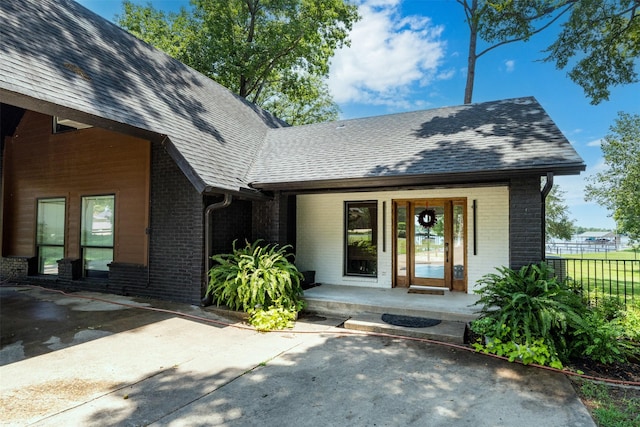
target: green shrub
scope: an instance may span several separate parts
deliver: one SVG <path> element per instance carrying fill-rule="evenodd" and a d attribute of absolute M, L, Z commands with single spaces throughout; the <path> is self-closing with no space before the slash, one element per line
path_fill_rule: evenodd
<path fill-rule="evenodd" d="M 604 364 L 612 364 L 616 362 L 625 362 L 631 350 L 628 341 L 620 338 L 622 334 L 622 329 L 613 322 L 608 321 L 598 312 L 594 310 L 588 313 L 585 317 L 585 328 L 579 328 L 573 333 L 572 340 L 572 354 L 578 357 L 585 357 Z"/>
<path fill-rule="evenodd" d="M 527 349 L 539 349 L 541 354 L 548 352 L 547 362 L 558 360 L 564 362 L 568 361 L 570 347 L 567 339 L 576 328 L 585 328 L 583 316 L 586 312 L 586 308 L 577 294 L 571 290 L 567 282 L 559 280 L 547 264 L 524 266 L 518 271 L 503 267 L 497 269 L 500 274 L 488 274 L 479 281 L 480 287 L 476 292 L 481 296 L 477 303 L 483 305 L 480 314 L 480 319 L 488 319 L 487 323 L 488 327 L 485 333 L 490 339 L 498 338 L 502 343 L 509 342 Z"/>
<path fill-rule="evenodd" d="M 558 358 L 554 352 L 553 354 L 543 338 L 538 338 L 525 345 L 516 343 L 510 336 L 510 329 L 503 324 L 501 336 L 487 337 L 484 344 L 480 341 L 473 344 L 476 351 L 507 357 L 510 362 L 517 360 L 526 365 L 533 363 L 540 365 L 547 365 L 559 369 L 563 368 L 562 362 Z M 521 341 L 517 338 L 516 341 Z"/>
<path fill-rule="evenodd" d="M 297 316 L 297 312 L 280 307 L 271 306 L 269 309 L 256 309 L 258 310 L 250 309 L 248 312 L 250 316 L 248 321 L 259 331 L 265 331 L 276 330 L 293 327 Z"/>
<path fill-rule="evenodd" d="M 616 320 L 621 326 L 625 337 L 639 345 L 640 343 L 640 299 L 634 303 L 628 305 L 626 310 Z"/>
<path fill-rule="evenodd" d="M 626 362 L 631 358 L 636 358 L 640 356 L 640 343 L 638 339 L 640 335 L 638 328 L 640 324 L 640 312 L 631 306 L 625 311 L 615 304 L 606 304 L 601 307 L 595 307 L 589 310 L 585 317 L 585 327 L 574 331 L 571 344 L 572 348 L 572 354 L 576 357 L 586 357 L 604 364 L 612 364 L 618 362 Z M 614 312 L 610 309 L 618 307 Z"/>
<path fill-rule="evenodd" d="M 288 258 L 287 252 L 289 245 L 281 247 L 275 244 L 263 245 L 261 239 L 251 244 L 247 242 L 244 248 L 237 249 L 234 241 L 232 254 L 212 255 L 212 259 L 216 264 L 209 270 L 209 284 L 206 295 L 211 294 L 218 305 L 225 305 L 232 309 L 250 313 L 249 323 L 261 325 L 262 330 L 268 330 L 263 325 L 289 326 L 289 319 L 295 319 L 296 313 L 304 307 L 303 292 L 301 285 L 302 275 Z"/>

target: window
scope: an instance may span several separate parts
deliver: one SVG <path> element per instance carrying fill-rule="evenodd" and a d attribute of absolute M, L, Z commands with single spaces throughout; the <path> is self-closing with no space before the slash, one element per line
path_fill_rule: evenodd
<path fill-rule="evenodd" d="M 81 245 L 84 274 L 87 277 L 108 277 L 108 264 L 113 261 L 114 236 L 114 220 L 115 196 L 111 195 L 103 196 L 91 196 L 82 198 L 81 239 Z"/>
<path fill-rule="evenodd" d="M 38 264 L 38 274 L 58 275 L 58 260 L 64 258 L 65 228 L 65 198 L 50 198 L 37 200 L 37 215 L 36 240 Z"/>
<path fill-rule="evenodd" d="M 345 275 L 377 276 L 377 201 L 366 201 L 364 202 L 345 202 Z"/>

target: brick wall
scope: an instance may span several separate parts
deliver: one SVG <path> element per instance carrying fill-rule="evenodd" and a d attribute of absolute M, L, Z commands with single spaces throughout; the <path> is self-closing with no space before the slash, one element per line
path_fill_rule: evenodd
<path fill-rule="evenodd" d="M 540 262 L 542 258 L 542 213 L 540 179 L 538 176 L 511 180 L 510 189 L 510 215 L 509 219 L 510 239 L 510 268 L 517 269 L 527 264 Z"/>
<path fill-rule="evenodd" d="M 252 234 L 255 239 L 262 239 L 268 242 L 283 245 L 290 244 L 295 247 L 296 213 L 295 196 L 289 196 L 276 193 L 273 200 L 253 202 L 253 217 Z"/>
<path fill-rule="evenodd" d="M 252 219 L 251 208 L 252 210 L 251 202 L 237 199 L 233 199 L 230 205 L 225 208 L 213 211 L 212 216 L 212 242 L 211 254 L 230 253 L 232 250 L 234 240 L 237 240 L 236 247 L 243 247 L 245 240 L 252 241 L 251 223 Z M 207 205 L 221 201 L 221 198 L 208 198 L 206 200 Z"/>
<path fill-rule="evenodd" d="M 37 273 L 37 259 L 34 257 L 21 257 L 17 256 L 15 257 L 4 257 L 0 258 L 0 279 L 4 280 L 19 279 L 24 279 L 28 275 Z"/>
<path fill-rule="evenodd" d="M 151 163 L 151 192 L 149 282 L 143 281 L 141 286 L 126 288 L 132 293 L 152 296 L 180 302 L 199 303 L 204 282 L 203 252 L 204 248 L 204 206 L 203 199 L 162 147 L 154 142 L 152 146 Z M 140 271 L 135 271 L 135 275 L 140 275 Z"/>

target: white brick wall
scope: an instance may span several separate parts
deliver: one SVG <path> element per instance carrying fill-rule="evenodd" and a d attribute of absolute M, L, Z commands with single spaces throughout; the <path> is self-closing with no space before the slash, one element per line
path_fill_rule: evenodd
<path fill-rule="evenodd" d="M 468 293 L 472 292 L 478 279 L 484 275 L 495 271 L 495 267 L 509 265 L 509 192 L 507 186 L 489 187 L 425 190 L 411 190 L 388 192 L 371 192 L 307 195 L 297 196 L 297 246 L 296 263 L 301 270 L 316 270 L 316 280 L 320 283 L 388 288 L 392 286 L 392 199 L 427 198 L 467 198 L 467 233 Z M 344 201 L 377 200 L 379 236 L 378 247 L 378 278 L 343 276 Z M 473 199 L 477 204 L 477 255 L 473 255 Z M 386 233 L 386 251 L 383 251 L 382 232 Z M 386 202 L 386 215 L 382 214 L 383 202 Z M 387 218 L 383 228 L 383 217 Z"/>

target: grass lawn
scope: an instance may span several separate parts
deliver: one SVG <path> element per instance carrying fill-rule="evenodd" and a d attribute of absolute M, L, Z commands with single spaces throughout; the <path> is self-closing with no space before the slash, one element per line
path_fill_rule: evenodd
<path fill-rule="evenodd" d="M 587 253 L 580 255 L 565 255 L 565 274 L 582 285 L 582 289 L 589 294 L 590 298 L 596 300 L 609 295 L 617 295 L 628 301 L 640 299 L 640 252 L 631 250 L 605 253 Z M 556 271 L 560 272 L 560 266 L 550 260 Z"/>

